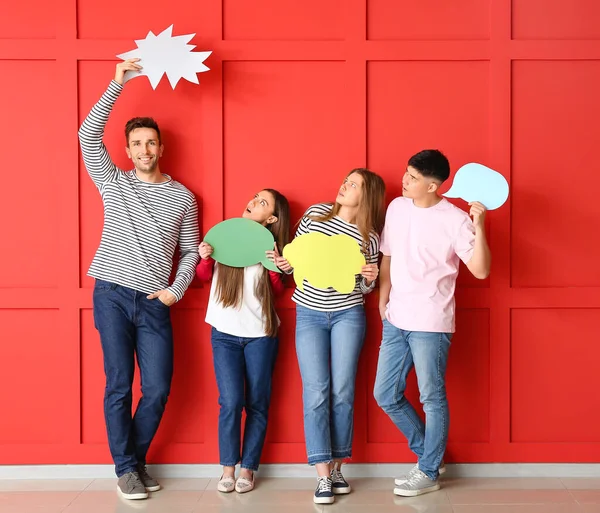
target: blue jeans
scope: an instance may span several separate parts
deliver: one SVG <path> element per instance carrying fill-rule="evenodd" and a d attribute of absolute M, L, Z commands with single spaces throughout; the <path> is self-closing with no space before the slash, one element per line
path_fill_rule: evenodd
<path fill-rule="evenodd" d="M 270 404 L 272 376 L 278 350 L 278 341 L 277 337 L 244 338 L 226 334 L 212 328 L 211 338 L 214 365 L 219 395 L 220 408 L 218 433 L 219 439 L 220 464 L 224 466 L 234 466 L 241 461 L 241 467 L 254 471 L 258 469 L 267 429 L 268 413 Z M 241 452 L 241 429 L 242 409 L 246 410 L 246 420 L 244 430 L 243 450 Z"/>
<path fill-rule="evenodd" d="M 437 479 L 439 467 L 443 458 L 447 443 L 449 423 L 449 412 L 446 394 L 445 377 L 448 355 L 452 333 L 418 332 L 407 331 L 397 328 L 388 321 L 383 320 L 383 338 L 380 348 L 374 395 L 377 402 L 407 439 L 410 449 L 417 455 L 419 469 L 431 479 Z M 404 395 L 407 376 L 413 365 L 416 372 L 421 401 L 426 417 L 425 425 Z"/>
<path fill-rule="evenodd" d="M 355 383 L 358 361 L 364 340 L 366 324 L 365 313 L 362 305 L 340 311 L 322 312 L 297 305 L 296 332 L 296 348 L 303 386 L 304 427 L 307 453 L 309 465 L 329 462 L 333 459 L 351 458 L 352 448 Z"/>
<path fill-rule="evenodd" d="M 170 309 L 157 299 L 151 300 L 146 298 L 147 294 L 101 280 L 96 280 L 93 296 L 93 309 L 95 325 L 100 334 L 106 379 L 104 410 L 110 451 L 114 461 L 117 477 L 137 469 L 137 464 L 144 465 L 149 447 L 161 420 L 169 394 L 173 369 L 173 345 Z M 134 375 L 135 355 L 141 372 L 142 397 L 132 418 L 132 384 Z"/>

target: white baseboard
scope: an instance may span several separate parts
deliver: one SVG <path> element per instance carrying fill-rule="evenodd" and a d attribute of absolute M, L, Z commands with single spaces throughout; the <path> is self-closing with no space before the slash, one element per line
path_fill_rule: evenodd
<path fill-rule="evenodd" d="M 446 478 L 466 477 L 499 478 L 530 477 L 544 478 L 579 477 L 600 478 L 600 464 L 493 464 L 448 464 Z M 114 467 L 110 465 L 0 465 L 0 479 L 90 479 L 114 477 Z M 215 478 L 221 475 L 221 466 L 212 464 L 167 464 L 149 466 L 154 476 L 165 478 Z M 349 464 L 344 467 L 344 474 L 348 477 L 385 477 L 390 478 L 407 472 L 413 464 Z M 259 476 L 264 477 L 293 478 L 314 478 L 315 472 L 313 468 L 305 464 L 265 464 L 260 467 Z"/>

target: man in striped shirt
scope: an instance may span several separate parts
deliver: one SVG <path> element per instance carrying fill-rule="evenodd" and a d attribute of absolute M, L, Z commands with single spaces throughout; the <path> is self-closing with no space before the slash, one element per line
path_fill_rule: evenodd
<path fill-rule="evenodd" d="M 146 471 L 146 455 L 161 420 L 170 390 L 173 367 L 173 342 L 169 307 L 182 297 L 193 279 L 199 256 L 197 250 L 199 242 L 197 205 L 194 195 L 182 185 L 160 171 L 159 162 L 163 149 L 159 128 L 152 118 L 134 118 L 126 124 L 127 155 L 133 161 L 134 169 L 126 172 L 118 169 L 112 161 L 102 141 L 106 123 L 113 106 L 122 91 L 125 71 L 141 69 L 136 58 L 117 64 L 115 78 L 81 125 L 79 136 L 85 166 L 102 197 L 104 208 L 104 225 L 100 245 L 87 274 L 97 279 L 94 290 L 94 319 L 102 344 L 106 382 L 104 405 L 109 445 L 119 480 L 117 490 L 126 499 L 146 499 L 149 491 L 157 491 L 161 487 Z M 132 384 L 134 372 L 135 354 L 141 373 L 142 397 L 132 418 Z M 174 253 L 178 244 L 180 248 L 180 259 L 173 283 L 169 283 Z"/>

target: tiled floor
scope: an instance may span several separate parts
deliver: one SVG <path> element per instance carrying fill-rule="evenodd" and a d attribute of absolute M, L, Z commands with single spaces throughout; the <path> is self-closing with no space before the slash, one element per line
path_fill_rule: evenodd
<path fill-rule="evenodd" d="M 443 490 L 416 498 L 395 497 L 392 492 L 393 480 L 374 478 L 351 479 L 354 492 L 348 496 L 338 497 L 334 506 L 317 506 L 312 503 L 312 495 L 316 481 L 312 479 L 264 478 L 257 481 L 257 487 L 253 492 L 243 495 L 216 492 L 216 479 L 162 479 L 163 489 L 144 501 L 125 501 L 117 496 L 115 479 L 0 481 L 0 513 L 125 513 L 139 511 L 154 513 L 295 513 L 345 512 L 352 513 L 569 513 L 600 513 L 600 479 L 548 479 L 528 478 L 502 479 L 494 478 L 442 479 Z"/>

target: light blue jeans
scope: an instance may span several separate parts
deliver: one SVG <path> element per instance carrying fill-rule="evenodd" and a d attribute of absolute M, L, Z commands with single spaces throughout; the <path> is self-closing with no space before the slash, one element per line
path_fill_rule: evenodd
<path fill-rule="evenodd" d="M 441 462 L 446 448 L 449 425 L 449 412 L 446 394 L 445 377 L 448 355 L 452 333 L 418 332 L 405 331 L 383 320 L 383 337 L 380 350 L 374 393 L 377 402 L 407 439 L 410 449 L 417 455 L 419 469 L 431 479 L 437 479 Z M 421 400 L 426 418 L 425 425 L 404 395 L 407 376 L 413 365 L 416 372 Z"/>
<path fill-rule="evenodd" d="M 303 386 L 304 427 L 308 461 L 310 465 L 351 457 L 352 449 L 355 382 L 359 357 L 364 341 L 366 322 L 364 309 L 362 305 L 340 311 L 322 312 L 297 305 L 296 332 L 296 348 Z"/>

